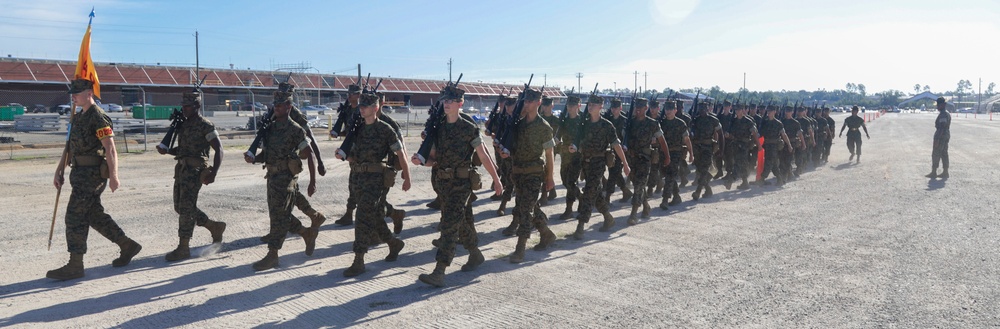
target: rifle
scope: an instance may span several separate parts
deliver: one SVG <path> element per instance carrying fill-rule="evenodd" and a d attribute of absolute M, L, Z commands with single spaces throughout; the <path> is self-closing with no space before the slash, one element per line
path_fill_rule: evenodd
<path fill-rule="evenodd" d="M 580 148 L 585 132 L 584 128 L 590 120 L 589 113 L 589 108 L 590 100 L 588 96 L 588 100 L 586 104 L 582 113 L 586 116 L 583 121 L 581 120 L 580 127 L 578 127 L 576 136 L 574 138 L 573 144 Z M 591 97 L 596 95 L 598 90 L 598 83 L 595 83 L 594 89 L 590 95 Z"/>
<path fill-rule="evenodd" d="M 349 118 L 351 107 L 348 100 L 343 101 L 337 109 L 337 118 L 331 131 L 331 135 L 333 134 L 340 135 L 344 135 L 343 129 L 345 124 Z M 357 80 L 355 85 L 362 86 L 362 80 L 361 76 L 360 63 L 358 66 Z"/>
<path fill-rule="evenodd" d="M 430 152 L 436 140 L 438 131 L 441 124 L 445 119 L 445 115 L 442 102 L 439 98 L 428 112 L 428 118 L 425 123 L 424 132 L 425 137 L 418 150 L 417 155 L 422 165 L 425 164 L 427 159 L 429 159 Z M 464 75 L 461 73 L 457 80 L 453 83 L 449 82 L 446 86 L 457 86 Z"/>
<path fill-rule="evenodd" d="M 500 138 L 500 144 L 502 148 L 510 153 L 515 149 L 517 142 L 516 129 L 519 125 L 521 121 L 520 117 L 524 106 L 524 99 L 526 95 L 526 91 L 530 88 L 531 81 L 533 80 L 533 73 L 529 78 L 528 83 L 524 85 L 524 88 L 518 99 L 512 114 L 506 118 L 505 124 L 503 128 L 503 132 Z M 544 86 L 541 90 L 544 91 Z"/>
<path fill-rule="evenodd" d="M 559 124 L 555 127 L 553 127 L 554 131 L 553 136 L 558 139 L 558 135 L 560 130 L 562 130 L 565 124 L 564 123 L 566 119 L 568 116 L 568 104 L 563 106 L 564 107 L 560 113 L 559 118 Z M 574 88 L 571 88 L 571 92 L 568 94 L 572 94 L 576 87 L 572 87 Z"/>
<path fill-rule="evenodd" d="M 697 112 L 698 102 L 698 101 L 700 97 L 700 88 L 697 92 L 696 97 L 693 102 L 691 107 L 690 108 L 688 113 L 691 118 L 693 119 Z"/>
<path fill-rule="evenodd" d="M 658 122 L 660 125 L 664 121 L 665 115 L 666 102 L 671 102 L 673 97 L 676 92 L 676 91 L 671 90 L 671 92 L 665 100 L 664 102 L 661 106 L 660 114 L 658 118 Z"/>
<path fill-rule="evenodd" d="M 501 99 L 504 95 L 503 90 L 497 95 L 497 101 L 494 106 L 488 117 L 489 124 L 487 124 L 486 129 L 487 133 L 492 134 L 496 134 L 497 127 L 498 121 L 502 114 L 499 110 Z M 512 86 L 508 91 L 507 94 L 508 95 L 512 92 L 513 88 Z"/>
<path fill-rule="evenodd" d="M 365 120 L 361 117 L 359 108 L 359 111 L 355 111 L 349 119 L 345 138 L 338 150 L 338 154 L 341 155 L 341 161 L 347 161 L 347 155 L 352 148 L 358 131 L 364 124 Z M 367 90 L 368 84 L 366 79 L 365 87 L 362 93 L 376 93 L 381 84 L 382 80 L 380 79 L 371 91 Z"/>
<path fill-rule="evenodd" d="M 629 134 L 631 130 L 632 122 L 634 116 L 633 114 L 635 106 L 635 100 L 637 96 L 637 93 L 633 92 L 629 108 L 627 113 L 625 113 L 625 123 L 622 129 L 622 140 L 621 144 L 627 146 L 629 141 Z"/>
<path fill-rule="evenodd" d="M 185 117 L 180 109 L 175 108 L 170 117 L 171 122 L 165 135 L 161 142 L 157 147 L 158 148 L 168 151 L 172 148 L 173 144 L 176 139 L 175 133 L 179 128 L 180 125 L 185 121 Z M 195 84 L 195 91 L 201 93 L 201 86 L 207 77 L 205 74 L 202 79 Z"/>

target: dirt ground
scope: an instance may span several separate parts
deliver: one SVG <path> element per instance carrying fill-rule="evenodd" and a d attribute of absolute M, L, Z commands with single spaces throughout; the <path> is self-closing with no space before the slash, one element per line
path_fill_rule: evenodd
<path fill-rule="evenodd" d="M 396 188 L 389 194 L 390 202 L 409 213 L 401 237 L 407 243 L 397 263 L 382 261 L 388 250 L 383 244 L 367 253 L 367 273 L 353 279 L 341 276 L 352 260 L 353 229 L 331 223 L 345 212 L 347 164 L 331 157 L 340 141 L 320 141 L 329 173 L 318 179 L 318 192 L 309 201 L 330 218 L 321 231 L 314 256 L 304 256 L 301 238 L 290 237 L 282 250 L 279 269 L 254 273 L 250 266 L 267 252 L 257 238 L 268 231 L 263 170 L 240 159 L 248 139 L 226 140 L 225 159 L 216 183 L 202 188 L 200 206 L 212 219 L 229 223 L 222 251 L 211 253 L 209 233 L 197 227 L 192 242 L 195 258 L 168 264 L 162 257 L 176 246 L 177 218 L 171 202 L 173 159 L 153 152 L 120 156 L 121 190 L 103 193 L 103 205 L 130 237 L 144 245 L 142 251 L 127 268 L 110 267 L 119 249 L 95 232 L 90 235 L 85 278 L 61 283 L 44 278 L 45 272 L 67 262 L 63 219 L 69 188 L 61 196 L 51 251 L 45 249 L 56 192 L 51 183 L 58 150 L 34 153 L 17 150 L 0 162 L 2 251 L 3 274 L 0 278 L 0 327 L 146 327 L 239 328 L 279 326 L 293 328 L 365 326 L 374 327 L 548 328 L 553 327 L 1000 327 L 1000 269 L 996 193 L 1000 122 L 955 116 L 952 128 L 950 180 L 927 180 L 934 114 L 887 114 L 868 124 L 872 138 L 864 140 L 862 163 L 848 163 L 844 137 L 836 139 L 830 162 L 783 186 L 728 191 L 716 180 L 714 198 L 690 201 L 691 186 L 681 190 L 686 202 L 630 227 L 624 224 L 630 208 L 616 201 L 612 207 L 618 223 L 612 232 L 599 233 L 600 220 L 590 221 L 584 241 L 567 240 L 576 222 L 559 220 L 566 193 L 556 176 L 559 197 L 544 209 L 559 240 L 546 252 L 527 251 L 526 263 L 512 264 L 506 260 L 517 240 L 500 235 L 512 216 L 496 217 L 489 191 L 480 190 L 473 209 L 486 261 L 476 272 L 459 272 L 468 255 L 461 247 L 446 274 L 447 288 L 433 288 L 417 281 L 417 276 L 433 270 L 435 226 L 441 216 L 423 205 L 433 198 L 428 168 L 412 168 L 413 187 L 408 193 Z M 409 151 L 416 151 L 418 139 L 407 138 Z"/>

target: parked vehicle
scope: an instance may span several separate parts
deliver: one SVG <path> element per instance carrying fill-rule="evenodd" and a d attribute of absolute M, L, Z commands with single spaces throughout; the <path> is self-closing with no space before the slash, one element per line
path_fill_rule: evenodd
<path fill-rule="evenodd" d="M 35 104 L 31 112 L 34 113 L 44 113 L 48 112 L 48 107 L 42 104 Z"/>
<path fill-rule="evenodd" d="M 120 105 L 112 103 L 107 103 L 109 104 L 100 104 L 100 107 L 106 112 L 123 112 L 123 107 Z"/>
<path fill-rule="evenodd" d="M 333 110 L 328 107 L 323 105 L 312 105 L 301 108 L 302 111 L 308 113 L 315 113 L 315 115 L 324 115 L 328 112 L 332 111 Z"/>
<path fill-rule="evenodd" d="M 385 105 L 387 106 L 381 106 L 381 111 L 385 113 L 393 113 L 393 107 Z"/>
<path fill-rule="evenodd" d="M 66 104 L 62 104 L 64 105 L 58 105 L 51 108 L 51 113 L 57 113 L 60 115 L 65 115 L 70 113 L 70 105 Z"/>

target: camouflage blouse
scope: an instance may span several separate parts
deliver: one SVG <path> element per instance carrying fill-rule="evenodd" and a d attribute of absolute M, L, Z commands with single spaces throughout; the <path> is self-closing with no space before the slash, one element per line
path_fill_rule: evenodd
<path fill-rule="evenodd" d="M 517 142 L 516 149 L 512 151 L 511 158 L 515 167 L 531 167 L 545 164 L 544 151 L 554 147 L 553 133 L 552 129 L 546 121 L 540 117 L 536 117 L 535 121 L 529 122 L 522 121 L 517 128 Z"/>
<path fill-rule="evenodd" d="M 194 157 L 199 157 L 207 161 L 211 145 L 210 141 L 219 137 L 218 133 L 215 128 L 214 124 L 205 118 L 200 116 L 196 119 L 187 119 L 180 126 L 177 132 L 177 146 L 170 153 L 175 155 L 175 159 L 179 160 L 183 158 Z"/>
<path fill-rule="evenodd" d="M 802 127 L 796 119 L 782 119 L 781 121 L 788 137 L 793 144 L 792 146 L 796 148 L 795 142 L 798 141 L 798 133 L 802 131 Z"/>
<path fill-rule="evenodd" d="M 713 115 L 706 114 L 704 115 L 700 115 L 693 119 L 691 124 L 692 138 L 692 143 L 711 143 L 715 137 L 714 132 L 721 129 L 720 120 Z"/>
<path fill-rule="evenodd" d="M 765 143 L 779 143 L 781 138 L 781 133 L 785 131 L 782 122 L 776 119 L 771 119 L 765 118 L 760 127 L 760 132 L 761 136 L 765 138 Z"/>
<path fill-rule="evenodd" d="M 72 122 L 70 134 L 70 154 L 74 156 L 104 156 L 104 150 L 101 141 L 106 138 L 112 138 L 114 135 L 111 120 L 100 107 L 93 105 L 88 110 L 74 115 Z"/>
<path fill-rule="evenodd" d="M 752 145 L 752 139 L 757 130 L 755 123 L 750 117 L 744 117 L 740 118 L 734 118 L 731 126 L 730 127 L 730 134 L 736 142 L 751 143 Z"/>
<path fill-rule="evenodd" d="M 365 124 L 359 127 L 355 137 L 355 142 L 348 157 L 353 157 L 355 163 L 375 163 L 382 162 L 390 152 L 395 152 L 402 149 L 401 143 L 390 125 L 381 120 L 377 120 L 371 124 Z"/>
<path fill-rule="evenodd" d="M 454 123 L 443 123 L 439 125 L 437 137 L 435 141 L 435 156 L 437 164 L 436 167 L 445 168 L 468 168 L 472 167 L 472 160 L 475 148 L 483 143 L 482 136 L 474 124 L 466 120 L 460 118 Z"/>
<path fill-rule="evenodd" d="M 620 141 L 615 133 L 613 124 L 607 119 L 602 117 L 599 121 L 593 122 L 588 120 L 583 124 L 582 129 L 584 129 L 584 136 L 578 148 L 583 157 L 590 158 L 588 157 L 604 156 L 604 152 L 610 147 L 616 145 L 620 145 Z"/>
<path fill-rule="evenodd" d="M 631 151 L 638 151 L 651 148 L 652 141 L 663 135 L 663 133 L 656 121 L 647 117 L 641 120 L 633 120 L 630 128 L 627 147 Z"/>
<path fill-rule="evenodd" d="M 308 147 L 308 140 L 305 135 L 305 132 L 298 124 L 291 120 L 275 120 L 270 126 L 265 136 L 263 155 L 263 162 L 273 164 L 283 160 L 299 158 L 298 152 Z"/>
<path fill-rule="evenodd" d="M 568 147 L 568 145 L 572 144 L 578 133 L 581 127 L 583 116 L 579 115 L 573 119 L 567 115 L 560 124 L 561 125 L 558 131 L 558 138 L 562 146 Z"/>
<path fill-rule="evenodd" d="M 664 119 L 661 123 L 661 131 L 663 131 L 666 141 L 669 147 L 674 150 L 683 150 L 687 148 L 687 146 L 684 142 L 684 137 L 689 135 L 687 125 L 680 117 L 674 117 L 674 119 Z"/>

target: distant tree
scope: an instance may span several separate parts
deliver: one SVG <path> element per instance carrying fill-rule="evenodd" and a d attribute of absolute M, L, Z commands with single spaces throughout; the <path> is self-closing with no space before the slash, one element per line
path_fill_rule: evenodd
<path fill-rule="evenodd" d="M 856 90 L 857 86 L 853 83 L 847 83 L 845 87 L 848 93 L 854 93 Z"/>
<path fill-rule="evenodd" d="M 866 95 L 866 86 L 863 84 L 857 84 L 857 86 L 856 87 L 858 92 L 861 96 L 863 99 Z"/>
<path fill-rule="evenodd" d="M 924 85 L 923 87 L 923 91 L 930 91 L 931 89 L 932 88 L 928 85 Z"/>
<path fill-rule="evenodd" d="M 921 87 L 921 85 L 919 84 L 915 84 L 913 88 L 914 88 L 914 93 L 916 94 L 920 93 Z"/>
<path fill-rule="evenodd" d="M 993 95 L 994 93 L 994 88 L 996 87 L 996 83 L 995 82 L 991 82 L 988 86 L 986 93 L 988 95 Z"/>

